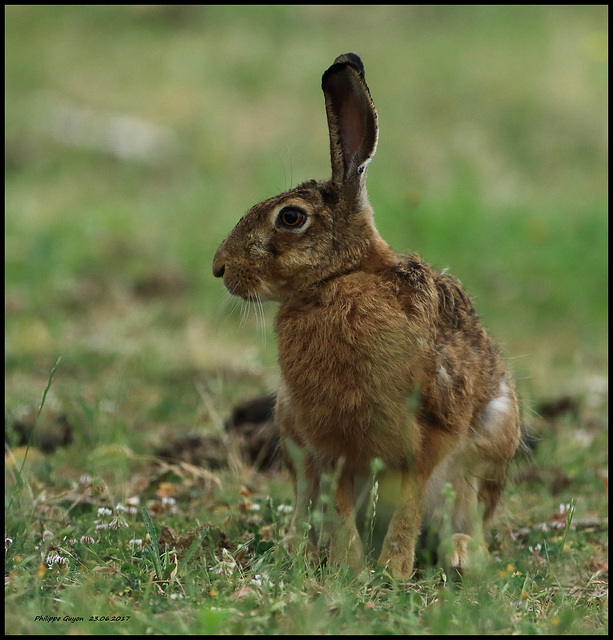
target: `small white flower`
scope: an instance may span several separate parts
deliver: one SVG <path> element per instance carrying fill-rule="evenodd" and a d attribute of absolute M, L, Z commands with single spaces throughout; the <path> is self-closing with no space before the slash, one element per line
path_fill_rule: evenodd
<path fill-rule="evenodd" d="M 217 574 L 222 575 L 228 576 L 232 575 L 237 565 L 236 561 L 234 559 L 227 549 L 223 548 L 222 551 L 222 560 L 218 562 L 217 567 L 210 567 L 209 570 Z"/>
<path fill-rule="evenodd" d="M 81 537 L 80 542 L 84 544 L 94 544 L 94 538 L 90 536 L 85 536 L 85 535 Z"/>
<path fill-rule="evenodd" d="M 138 513 L 138 511 L 135 506 L 131 505 L 128 500 L 128 506 L 124 506 L 124 505 L 120 503 L 116 505 L 115 509 L 116 513 L 124 513 L 132 515 L 134 515 Z"/>
<path fill-rule="evenodd" d="M 45 562 L 48 566 L 50 568 L 55 564 L 59 566 L 66 564 L 67 560 L 67 559 L 62 557 L 58 555 L 53 555 L 49 554 Z"/>
<path fill-rule="evenodd" d="M 105 507 L 100 507 L 98 510 L 98 516 L 109 516 L 113 514 L 112 510 Z"/>
<path fill-rule="evenodd" d="M 215 574 L 228 576 L 232 575 L 237 564 L 233 562 L 220 562 L 216 567 L 212 567 L 209 569 L 215 573 Z"/>
<path fill-rule="evenodd" d="M 102 411 L 106 413 L 112 413 L 115 409 L 115 404 L 113 401 L 107 400 L 100 400 L 98 404 L 98 408 Z"/>
<path fill-rule="evenodd" d="M 281 513 L 288 514 L 293 512 L 293 506 L 288 504 L 280 504 L 277 508 L 278 513 Z"/>
<path fill-rule="evenodd" d="M 264 574 L 260 575 L 261 574 L 255 574 L 250 583 L 258 587 L 264 586 L 272 586 L 272 582 L 268 576 Z"/>
<path fill-rule="evenodd" d="M 112 520 L 109 526 L 111 529 L 115 530 L 123 528 L 128 528 L 129 524 L 121 517 L 116 517 L 116 518 Z"/>

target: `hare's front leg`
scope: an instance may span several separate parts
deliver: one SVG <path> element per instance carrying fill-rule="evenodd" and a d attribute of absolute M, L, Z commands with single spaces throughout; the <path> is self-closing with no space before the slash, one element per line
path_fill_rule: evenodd
<path fill-rule="evenodd" d="M 300 542 L 309 537 L 309 519 L 310 513 L 318 498 L 320 487 L 320 472 L 318 462 L 290 438 L 286 438 L 283 443 L 283 450 L 286 463 L 291 473 L 294 489 L 294 511 L 287 539 L 289 546 L 295 548 L 299 546 Z"/>
<path fill-rule="evenodd" d="M 379 559 L 378 564 L 387 567 L 394 577 L 401 580 L 407 580 L 411 577 L 413 570 L 415 547 L 420 531 L 425 494 L 426 480 L 420 477 L 414 469 L 402 469 L 401 474 L 401 482 L 399 498 L 390 521 Z"/>
<path fill-rule="evenodd" d="M 330 548 L 330 561 L 335 564 L 345 563 L 355 571 L 361 569 L 363 560 L 362 543 L 356 525 L 354 499 L 354 477 L 352 472 L 344 467 L 340 474 L 335 494 L 335 517 L 331 531 Z"/>

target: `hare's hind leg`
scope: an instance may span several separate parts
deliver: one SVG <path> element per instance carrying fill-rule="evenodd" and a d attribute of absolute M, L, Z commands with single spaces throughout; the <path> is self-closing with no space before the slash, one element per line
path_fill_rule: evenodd
<path fill-rule="evenodd" d="M 455 499 L 451 519 L 453 535 L 452 540 L 451 566 L 460 569 L 465 569 L 479 565 L 479 559 L 488 554 L 483 534 L 483 524 L 491 518 L 499 502 L 504 486 L 508 463 L 515 453 L 520 437 L 519 412 L 514 392 L 505 380 L 499 386 L 499 395 L 488 403 L 464 450 L 454 457 L 452 464 L 448 466 L 451 482 L 455 492 Z"/>
<path fill-rule="evenodd" d="M 488 552 L 483 533 L 483 518 L 484 508 L 480 505 L 479 494 L 479 488 L 480 480 L 473 476 L 466 476 L 455 480 L 452 484 L 455 494 L 451 518 L 451 552 L 448 562 L 451 567 L 459 571 L 478 566 L 487 556 Z"/>
<path fill-rule="evenodd" d="M 425 552 L 436 559 L 442 566 L 460 571 L 480 565 L 487 555 L 487 549 L 483 534 L 483 521 L 484 509 L 479 494 L 481 480 L 470 472 L 472 456 L 461 450 L 450 456 L 434 471 L 428 485 L 423 534 L 420 541 Z"/>

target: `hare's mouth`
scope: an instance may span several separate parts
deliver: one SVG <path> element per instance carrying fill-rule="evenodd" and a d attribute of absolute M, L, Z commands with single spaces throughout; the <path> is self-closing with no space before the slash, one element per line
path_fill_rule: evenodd
<path fill-rule="evenodd" d="M 229 293 L 234 296 L 239 297 L 247 301 L 254 301 L 257 296 L 257 292 L 252 288 L 239 283 L 230 282 L 224 277 L 224 284 Z"/>
<path fill-rule="evenodd" d="M 252 281 L 248 282 L 236 281 L 232 281 L 226 274 L 224 277 L 224 285 L 230 294 L 240 297 L 249 302 L 259 304 L 266 301 L 278 301 L 280 298 L 279 292 L 262 279 L 257 277 Z"/>

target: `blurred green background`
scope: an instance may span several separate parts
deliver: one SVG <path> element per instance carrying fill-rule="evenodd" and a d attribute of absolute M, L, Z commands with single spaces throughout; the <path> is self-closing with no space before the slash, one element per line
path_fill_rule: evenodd
<path fill-rule="evenodd" d="M 353 50 L 362 57 L 381 123 L 378 152 L 369 169 L 369 192 L 382 236 L 398 251 L 416 251 L 436 268 L 447 268 L 464 282 L 485 322 L 508 356 L 528 406 L 534 398 L 581 391 L 607 380 L 607 181 L 608 10 L 607 6 L 17 6 L 5 6 L 6 134 L 5 220 L 6 402 L 9 414 L 37 404 L 53 362 L 62 357 L 48 406 L 80 412 L 105 438 L 142 437 L 145 425 L 202 422 L 202 403 L 194 386 L 195 379 L 217 389 L 220 412 L 242 397 L 273 388 L 277 374 L 272 322 L 275 305 L 267 305 L 264 342 L 254 314 L 234 307 L 210 269 L 216 247 L 250 205 L 308 179 L 329 176 L 328 141 L 320 76 L 338 54 Z"/>

